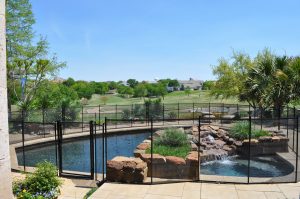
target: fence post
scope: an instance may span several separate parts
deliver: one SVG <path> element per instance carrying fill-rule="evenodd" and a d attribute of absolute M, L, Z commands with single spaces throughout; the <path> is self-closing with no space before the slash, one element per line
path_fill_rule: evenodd
<path fill-rule="evenodd" d="M 45 110 L 46 109 L 42 108 L 42 121 L 43 125 L 44 139 L 45 137 Z"/>
<path fill-rule="evenodd" d="M 65 118 L 65 107 L 66 106 L 62 105 L 62 119 L 61 117 L 62 123 L 61 121 L 62 132 L 62 134 L 64 130 Z"/>
<path fill-rule="evenodd" d="M 82 119 L 81 117 L 82 129 L 82 133 L 84 129 L 84 119 L 83 106 L 81 106 L 81 115 Z"/>
<path fill-rule="evenodd" d="M 279 107 L 278 110 L 278 130 L 280 130 L 281 122 L 281 107 Z"/>
<path fill-rule="evenodd" d="M 94 157 L 94 128 L 93 121 L 91 121 L 89 122 L 90 132 L 90 172 L 92 181 L 94 178 L 95 172 L 95 168 L 94 165 L 95 167 L 94 163 L 95 165 Z"/>
<path fill-rule="evenodd" d="M 192 115 L 193 119 L 193 123 L 194 125 L 195 116 L 195 112 L 194 101 L 193 103 L 192 111 L 193 117 Z"/>
<path fill-rule="evenodd" d="M 287 105 L 287 127 L 286 125 L 287 131 L 287 137 L 289 137 L 289 109 Z"/>
<path fill-rule="evenodd" d="M 153 120 L 151 117 L 151 184 L 153 184 Z"/>
<path fill-rule="evenodd" d="M 263 117 L 262 111 L 262 107 L 260 107 L 260 128 L 262 131 L 262 119 L 263 121 L 262 117 Z"/>
<path fill-rule="evenodd" d="M 164 125 L 165 115 L 165 106 L 163 102 L 163 108 L 162 115 L 163 113 L 162 117 L 163 121 L 163 125 Z"/>
<path fill-rule="evenodd" d="M 57 139 L 57 123 L 58 122 L 54 123 L 54 135 L 55 139 L 54 137 L 55 141 L 54 143 L 55 145 L 55 161 L 57 169 L 58 167 L 58 163 L 57 160 L 58 162 L 57 156 L 57 152 L 58 154 L 57 147 L 58 147 L 57 144 L 58 146 Z"/>
<path fill-rule="evenodd" d="M 58 142 L 58 151 L 59 165 L 58 163 L 59 167 L 59 176 L 61 176 L 62 172 L 62 125 L 60 121 L 57 121 L 57 126 Z"/>
<path fill-rule="evenodd" d="M 25 115 L 23 108 L 22 110 L 22 114 L 21 112 L 22 116 L 21 126 L 22 136 L 22 147 L 23 163 L 23 168 L 25 173 L 26 169 L 26 162 L 25 158 L 26 160 L 25 153 L 25 146 L 24 141 L 25 143 L 25 137 L 24 132 L 25 134 L 24 130 L 25 132 L 25 124 L 24 120 L 25 118 L 24 119 Z"/>
<path fill-rule="evenodd" d="M 197 176 L 199 182 L 200 180 L 200 161 L 201 163 L 200 158 L 200 139 L 201 125 L 201 118 L 199 115 L 198 120 L 198 143 L 199 141 L 198 146 L 198 169 Z"/>
<path fill-rule="evenodd" d="M 249 110 L 249 136 L 248 134 L 249 138 L 248 143 L 249 141 L 248 150 L 248 166 L 247 170 L 248 168 L 247 172 L 248 180 L 248 185 L 250 182 L 250 164 L 251 148 L 251 140 L 252 134 L 251 136 L 252 132 L 252 126 L 251 122 L 252 124 L 251 117 L 251 113 Z"/>
<path fill-rule="evenodd" d="M 133 114 L 133 104 L 131 104 L 131 109 L 130 116 L 132 120 L 135 116 Z"/>
<path fill-rule="evenodd" d="M 209 125 L 211 122 L 211 114 L 210 116 L 211 112 L 211 106 L 209 101 Z"/>
<path fill-rule="evenodd" d="M 299 152 L 298 154 L 299 146 L 299 136 L 298 138 L 299 134 L 298 136 L 299 132 L 299 116 L 297 116 L 297 120 L 296 123 L 297 127 L 297 131 L 296 134 L 297 132 L 296 141 L 296 169 L 295 178 L 295 182 L 297 182 L 298 178 L 298 158 Z"/>
<path fill-rule="evenodd" d="M 108 122 L 107 117 L 105 117 L 105 124 L 104 122 L 105 126 L 105 135 L 104 133 L 105 141 L 105 160 L 107 164 L 107 120 Z"/>
<path fill-rule="evenodd" d="M 97 125 L 96 121 L 93 123 L 94 127 L 94 135 L 93 133 L 94 138 L 93 143 L 94 141 L 94 168 L 95 168 L 94 170 L 95 178 L 94 178 L 97 182 L 97 172 L 98 174 L 97 167 Z M 96 113 L 95 114 L 96 116 Z"/>
<path fill-rule="evenodd" d="M 118 115 L 117 110 L 118 112 L 118 106 L 116 103 L 115 108 L 115 120 L 116 118 L 115 123 L 115 128 L 117 128 L 117 126 L 118 120 L 117 122 Z"/>
<path fill-rule="evenodd" d="M 295 142 L 295 128 L 299 128 L 297 127 L 295 127 L 297 122 L 294 120 L 297 118 L 296 115 L 296 109 L 294 106 L 293 111 L 293 119 L 294 117 L 293 126 L 293 151 L 296 151 L 294 150 L 295 148 L 294 149 Z"/>
<path fill-rule="evenodd" d="M 104 181 L 105 176 L 104 171 L 105 173 L 105 160 L 106 162 L 105 157 L 105 131 L 106 131 L 105 127 L 105 123 L 103 123 L 102 126 L 102 180 Z"/>
<path fill-rule="evenodd" d="M 180 106 L 178 102 L 177 108 L 177 112 L 178 116 L 177 115 L 178 123 L 179 125 L 179 118 L 180 120 L 179 113 L 180 115 L 179 110 L 179 106 Z"/>
<path fill-rule="evenodd" d="M 99 124 L 101 124 L 101 105 L 99 105 L 98 110 L 98 116 Z"/>

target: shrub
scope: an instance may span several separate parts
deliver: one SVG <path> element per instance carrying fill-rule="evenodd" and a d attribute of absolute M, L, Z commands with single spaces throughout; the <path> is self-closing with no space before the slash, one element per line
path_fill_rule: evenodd
<path fill-rule="evenodd" d="M 169 128 L 169 129 L 164 130 L 163 134 L 156 140 L 156 142 L 158 145 L 162 145 L 174 147 L 178 147 L 186 145 L 188 142 L 187 135 L 182 131 L 178 129 L 173 128 Z"/>
<path fill-rule="evenodd" d="M 169 119 L 177 119 L 177 113 L 172 111 L 173 112 L 169 112 L 168 115 Z"/>
<path fill-rule="evenodd" d="M 57 170 L 55 166 L 51 163 L 50 163 L 46 161 L 45 162 L 39 163 L 37 164 L 37 168 L 35 172 L 31 174 L 27 174 L 27 175 L 24 181 L 15 182 L 13 186 L 13 191 L 17 198 L 36 199 L 52 199 L 56 198 L 59 194 L 59 188 L 61 184 L 60 180 L 57 176 Z"/>
<path fill-rule="evenodd" d="M 229 132 L 230 136 L 236 139 L 241 140 L 248 139 L 249 137 L 249 131 L 250 125 L 248 121 L 241 121 L 236 123 L 235 123 L 233 127 L 231 128 Z M 267 136 L 271 134 L 270 133 L 266 131 L 262 130 L 256 130 L 252 128 L 251 131 L 251 137 L 254 138 L 258 138 L 263 136 Z"/>
<path fill-rule="evenodd" d="M 187 136 L 182 130 L 173 128 L 170 128 L 165 130 L 161 136 L 154 140 L 153 145 L 153 153 L 157 153 L 164 156 L 175 156 L 184 158 L 190 151 L 190 144 L 189 144 Z M 147 148 L 146 153 L 151 153 L 151 148 Z"/>

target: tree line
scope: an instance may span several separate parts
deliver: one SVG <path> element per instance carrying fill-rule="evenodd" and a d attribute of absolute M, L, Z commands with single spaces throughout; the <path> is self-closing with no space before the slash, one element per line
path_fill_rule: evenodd
<path fill-rule="evenodd" d="M 295 57 L 286 55 L 278 55 L 271 50 L 266 48 L 260 52 L 252 59 L 248 54 L 240 52 L 234 52 L 232 57 L 229 59 L 220 58 L 218 65 L 214 66 L 213 72 L 217 77 L 217 81 L 212 85 L 211 95 L 223 98 L 234 97 L 238 97 L 240 101 L 248 102 L 252 107 L 264 110 L 271 108 L 276 110 L 277 114 L 281 114 L 281 107 L 288 105 L 299 105 L 300 97 L 300 56 Z"/>

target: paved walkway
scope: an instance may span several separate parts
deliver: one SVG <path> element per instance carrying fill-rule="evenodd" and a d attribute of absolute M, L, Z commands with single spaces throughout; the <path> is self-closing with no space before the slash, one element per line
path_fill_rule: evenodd
<path fill-rule="evenodd" d="M 115 184 L 117 183 L 106 183 L 99 188 L 89 199 L 160 199 L 299 199 L 300 191 L 300 183 L 283 184 L 255 185 L 222 184 L 200 183 L 175 183 L 171 184 L 149 185 Z"/>

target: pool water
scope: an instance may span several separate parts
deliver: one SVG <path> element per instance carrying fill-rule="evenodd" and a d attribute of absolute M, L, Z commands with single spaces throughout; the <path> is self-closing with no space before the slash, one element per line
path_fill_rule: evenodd
<path fill-rule="evenodd" d="M 89 139 L 80 139 L 75 141 L 63 143 L 62 148 L 62 162 L 63 170 L 68 171 L 90 172 L 90 143 Z M 250 177 L 275 177 L 288 175 L 294 171 L 294 167 L 290 163 L 276 155 L 271 156 L 251 157 L 250 166 Z M 232 176 L 248 177 L 248 159 L 238 156 L 233 157 L 229 157 L 223 160 L 213 161 L 201 164 L 200 169 L 201 174 L 209 175 Z M 110 135 L 107 139 L 107 155 L 108 161 L 116 156 L 124 156 L 131 157 L 137 145 L 150 136 L 150 133 L 144 132 L 146 133 L 138 133 L 122 135 Z M 56 160 L 55 151 L 55 145 L 50 146 L 47 145 L 37 148 L 25 150 L 26 166 L 36 166 L 37 163 L 46 160 L 55 164 Z M 102 156 L 102 138 L 96 138 L 96 146 L 95 162 L 96 172 L 102 173 L 103 163 L 105 161 Z M 18 152 L 17 155 L 19 165 L 23 165 L 23 159 L 22 152 Z"/>
<path fill-rule="evenodd" d="M 250 164 L 250 177 L 275 177 L 288 175 L 294 171 L 293 167 L 290 163 L 276 155 L 270 156 L 251 157 Z M 231 176 L 248 177 L 248 159 L 239 156 L 235 156 L 222 160 L 213 161 L 201 164 L 200 170 L 201 174 L 210 175 Z"/>
<path fill-rule="evenodd" d="M 88 172 L 90 171 L 90 141 L 91 140 L 87 139 L 63 143 L 62 148 L 63 170 L 73 171 Z M 140 144 L 142 141 L 150 136 L 150 133 L 139 133 L 123 135 L 112 135 L 107 138 L 107 156 L 108 160 L 116 156 L 126 156 L 130 157 L 133 156 L 133 152 L 138 144 Z M 39 162 L 46 160 L 51 162 L 55 164 L 56 160 L 55 151 L 55 145 L 50 145 L 52 146 L 47 146 L 26 150 L 25 153 L 26 166 L 35 166 Z M 97 137 L 96 142 L 96 150 L 95 159 L 97 172 L 102 173 L 102 164 L 103 160 L 102 155 L 102 139 Z M 23 159 L 22 152 L 18 152 L 17 155 L 19 165 L 23 165 Z"/>

